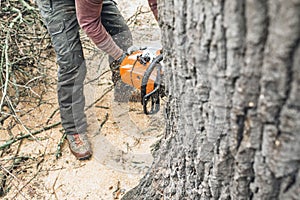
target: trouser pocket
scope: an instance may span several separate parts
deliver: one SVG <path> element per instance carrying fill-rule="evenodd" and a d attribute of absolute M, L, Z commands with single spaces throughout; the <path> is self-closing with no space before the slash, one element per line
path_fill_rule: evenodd
<path fill-rule="evenodd" d="M 48 24 L 48 31 L 51 37 L 52 43 L 54 47 L 57 54 L 62 54 L 69 49 L 67 49 L 68 44 L 66 35 L 64 31 L 65 27 L 64 21 L 62 20 L 61 22 L 57 22 Z"/>

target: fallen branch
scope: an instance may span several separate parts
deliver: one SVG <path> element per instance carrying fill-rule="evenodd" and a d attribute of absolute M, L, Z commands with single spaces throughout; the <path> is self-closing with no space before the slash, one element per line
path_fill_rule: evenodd
<path fill-rule="evenodd" d="M 7 147 L 16 142 L 23 139 L 31 137 L 32 135 L 36 135 L 45 131 L 49 130 L 58 126 L 62 123 L 61 122 L 57 122 L 53 124 L 42 128 L 36 131 L 29 134 L 22 135 L 10 140 L 6 141 L 6 143 L 0 146 L 0 150 L 2 150 Z"/>

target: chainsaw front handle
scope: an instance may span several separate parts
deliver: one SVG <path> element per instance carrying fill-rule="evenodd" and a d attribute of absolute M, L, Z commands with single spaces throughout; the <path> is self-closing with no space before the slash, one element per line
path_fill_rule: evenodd
<path fill-rule="evenodd" d="M 157 113 L 160 109 L 160 96 L 161 76 L 161 71 L 162 67 L 160 63 L 163 59 L 163 55 L 161 54 L 154 58 L 153 60 L 145 72 L 145 73 L 142 80 L 141 91 L 141 96 L 144 113 L 147 115 L 153 114 Z M 149 78 L 155 67 L 157 68 L 157 74 L 156 79 L 154 85 L 154 89 L 148 94 L 146 94 L 147 89 L 147 85 Z M 150 99 L 151 101 L 151 107 L 149 111 L 147 107 L 148 105 Z"/>

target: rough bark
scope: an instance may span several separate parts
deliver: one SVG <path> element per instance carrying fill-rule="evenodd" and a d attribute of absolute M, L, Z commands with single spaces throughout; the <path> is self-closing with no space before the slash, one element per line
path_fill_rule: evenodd
<path fill-rule="evenodd" d="M 164 54 L 166 81 L 168 96 L 166 133 L 156 154 L 152 167 L 137 187 L 126 194 L 123 199 L 262 199 L 299 199 L 300 189 L 300 26 L 300 0 L 276 0 L 272 1 L 258 0 L 216 0 L 212 1 L 198 0 L 161 0 L 159 8 Z"/>

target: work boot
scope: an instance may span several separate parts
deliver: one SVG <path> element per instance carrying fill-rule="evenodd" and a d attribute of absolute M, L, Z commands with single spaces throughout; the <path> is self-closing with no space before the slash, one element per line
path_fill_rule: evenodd
<path fill-rule="evenodd" d="M 89 159 L 91 157 L 92 153 L 91 147 L 88 139 L 87 134 L 71 134 L 73 135 L 68 135 L 66 136 L 69 143 L 69 147 L 74 156 L 78 159 L 81 160 Z"/>

